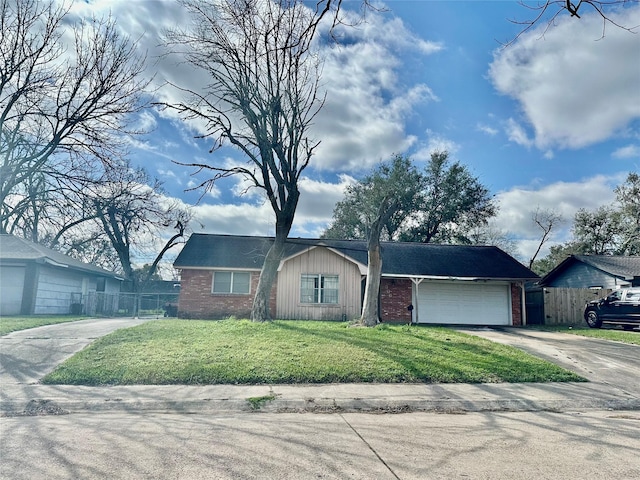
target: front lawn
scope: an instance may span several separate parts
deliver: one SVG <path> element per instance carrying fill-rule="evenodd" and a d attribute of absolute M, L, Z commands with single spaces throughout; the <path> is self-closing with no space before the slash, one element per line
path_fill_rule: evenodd
<path fill-rule="evenodd" d="M 66 315 L 61 315 L 59 316 L 41 316 L 19 317 L 8 317 L 4 316 L 0 317 L 0 335 L 5 335 L 11 332 L 33 328 L 41 326 L 63 323 L 82 320 L 88 317 L 77 317 Z"/>
<path fill-rule="evenodd" d="M 301 321 L 278 321 L 260 324 L 242 320 L 208 321 L 182 320 L 158 320 L 115 332 L 100 339 L 68 360 L 43 379 L 43 383 L 91 385 L 114 384 L 266 384 L 366 382 L 396 383 L 405 382 L 450 383 L 583 381 L 579 376 L 514 348 L 445 328 L 383 325 L 376 328 L 351 328 L 346 323 Z"/>
<path fill-rule="evenodd" d="M 553 326 L 545 326 L 543 327 L 531 327 L 549 331 L 555 331 L 578 335 L 595 338 L 618 341 L 631 344 L 640 345 L 640 332 L 629 331 L 625 331 L 621 329 L 608 328 L 594 329 L 586 327 Z"/>

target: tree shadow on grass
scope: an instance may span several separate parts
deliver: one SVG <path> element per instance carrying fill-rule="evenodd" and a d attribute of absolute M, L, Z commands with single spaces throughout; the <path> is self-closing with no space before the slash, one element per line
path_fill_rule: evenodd
<path fill-rule="evenodd" d="M 342 328 L 318 330 L 291 322 L 274 322 L 275 327 L 329 341 L 342 343 L 346 346 L 366 350 L 382 361 L 400 365 L 406 373 L 391 379 L 381 378 L 362 379 L 359 381 L 450 383 L 523 382 L 572 381 L 587 381 L 575 374 L 543 360 L 534 357 L 512 347 L 501 345 L 442 328 L 433 331 L 433 336 L 426 331 L 416 332 L 413 327 L 389 327 L 382 329 L 350 329 Z"/>

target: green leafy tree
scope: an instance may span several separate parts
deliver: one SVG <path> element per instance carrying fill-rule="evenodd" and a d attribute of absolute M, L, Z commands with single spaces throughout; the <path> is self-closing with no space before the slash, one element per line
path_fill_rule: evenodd
<path fill-rule="evenodd" d="M 423 188 L 410 223 L 405 226 L 400 236 L 400 240 L 427 243 L 472 243 L 469 234 L 475 227 L 486 224 L 489 218 L 496 214 L 497 209 L 488 189 L 458 161 L 451 163 L 447 152 L 434 152 L 424 172 Z"/>
<path fill-rule="evenodd" d="M 407 205 L 386 218 L 381 227 L 381 239 L 393 241 L 397 240 L 430 243 L 477 243 L 479 227 L 486 226 L 488 219 L 495 215 L 497 209 L 488 190 L 459 162 L 449 163 L 447 152 L 438 152 L 433 154 L 423 174 L 412 175 L 413 187 L 419 190 L 411 205 Z M 368 178 L 349 188 L 344 199 L 336 204 L 333 215 L 333 221 L 323 235 L 328 238 L 367 239 L 379 206 L 379 199 L 364 195 L 358 195 Z"/>
<path fill-rule="evenodd" d="M 325 237 L 354 238 L 362 238 L 367 240 L 368 256 L 368 267 L 361 321 L 362 325 L 373 326 L 379 323 L 379 292 L 383 258 L 383 254 L 380 242 L 383 233 L 388 238 L 393 238 L 398 228 L 413 211 L 422 187 L 422 177 L 412 164 L 409 158 L 397 155 L 390 161 L 382 163 L 358 183 L 348 187 L 345 197 L 334 209 L 334 224 L 325 233 Z M 350 230 L 351 235 L 347 236 L 345 228 Z"/>
<path fill-rule="evenodd" d="M 635 172 L 630 172 L 627 177 L 626 181 L 615 189 L 615 191 L 620 210 L 620 230 L 621 240 L 618 249 L 619 253 L 625 255 L 640 255 L 640 175 Z"/>

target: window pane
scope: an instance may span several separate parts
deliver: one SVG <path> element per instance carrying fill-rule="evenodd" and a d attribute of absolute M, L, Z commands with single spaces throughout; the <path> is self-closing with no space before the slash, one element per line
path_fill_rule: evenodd
<path fill-rule="evenodd" d="M 318 275 L 301 275 L 301 294 L 300 299 L 301 303 L 318 303 Z"/>
<path fill-rule="evenodd" d="M 231 272 L 214 272 L 214 278 L 213 293 L 231 293 Z"/>
<path fill-rule="evenodd" d="M 322 277 L 322 296 L 321 303 L 334 304 L 338 304 L 338 276 L 331 275 L 327 275 Z"/>
<path fill-rule="evenodd" d="M 241 272 L 234 272 L 233 277 L 233 288 L 232 292 L 238 294 L 248 294 L 250 291 L 250 274 Z"/>

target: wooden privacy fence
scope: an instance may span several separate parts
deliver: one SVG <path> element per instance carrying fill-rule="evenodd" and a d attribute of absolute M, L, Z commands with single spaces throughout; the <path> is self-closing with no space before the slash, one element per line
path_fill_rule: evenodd
<path fill-rule="evenodd" d="M 544 323 L 548 325 L 573 325 L 586 324 L 583 317 L 584 309 L 586 302 L 607 296 L 612 290 L 608 289 L 550 288 L 543 288 L 544 319 Z"/>

